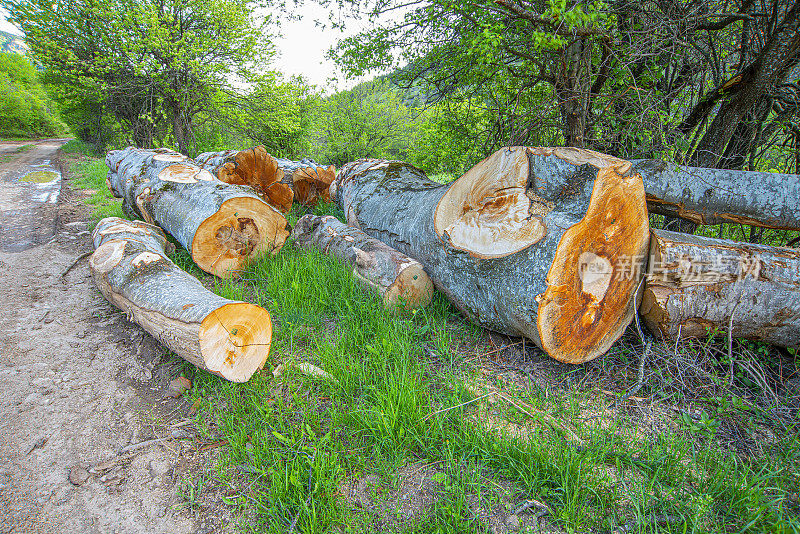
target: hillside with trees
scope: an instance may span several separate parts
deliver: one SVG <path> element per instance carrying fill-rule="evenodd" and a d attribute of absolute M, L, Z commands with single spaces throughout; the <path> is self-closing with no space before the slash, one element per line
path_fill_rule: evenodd
<path fill-rule="evenodd" d="M 62 136 L 67 133 L 67 127 L 59 120 L 57 106 L 49 96 L 41 82 L 40 74 L 31 62 L 23 55 L 11 52 L 0 52 L 0 137 L 29 138 Z"/>

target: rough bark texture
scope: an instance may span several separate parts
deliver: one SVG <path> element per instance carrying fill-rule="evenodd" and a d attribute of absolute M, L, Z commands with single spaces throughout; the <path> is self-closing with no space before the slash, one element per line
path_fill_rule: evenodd
<path fill-rule="evenodd" d="M 656 160 L 634 160 L 635 170 L 641 174 L 647 196 L 647 205 L 651 212 L 680 217 L 698 224 L 715 224 L 731 222 L 780 229 L 800 229 L 800 175 L 690 167 L 676 165 Z"/>
<path fill-rule="evenodd" d="M 220 180 L 227 183 L 250 186 L 267 202 L 284 213 L 290 211 L 294 197 L 294 193 L 290 185 L 282 183 L 284 175 L 276 160 L 266 151 L 265 147 L 260 145 L 243 151 L 232 150 L 217 152 L 209 152 L 201 154 L 196 158 L 198 164 L 216 176 Z"/>
<path fill-rule="evenodd" d="M 108 185 L 115 196 L 123 198 L 123 209 L 130 218 L 139 217 L 152 224 L 156 224 L 175 237 L 186 249 L 200 268 L 218 276 L 231 276 L 249 259 L 263 253 L 277 253 L 288 236 L 290 229 L 284 217 L 275 209 L 267 204 L 250 188 L 221 182 L 186 157 L 165 149 L 149 150 L 130 148 L 109 152 L 105 160 L 109 168 Z"/>
<path fill-rule="evenodd" d="M 366 286 L 378 292 L 387 308 L 401 305 L 410 309 L 425 306 L 431 301 L 433 290 L 433 283 L 419 262 L 369 236 L 362 231 L 342 223 L 332 216 L 319 217 L 308 213 L 299 220 L 291 233 L 296 245 L 305 248 L 315 247 L 353 267 L 353 275 Z"/>
<path fill-rule="evenodd" d="M 402 162 L 363 160 L 345 165 L 337 176 L 337 198 L 350 224 L 421 262 L 439 290 L 476 324 L 504 333 L 527 336 L 559 361 L 575 363 L 590 360 L 604 353 L 632 321 L 636 288 L 643 273 L 624 262 L 644 257 L 650 237 L 641 177 L 630 173 L 631 163 L 588 150 L 511 147 L 496 152 L 449 186 L 430 181 L 422 171 Z"/>
<path fill-rule="evenodd" d="M 325 169 L 313 160 L 308 158 L 298 161 L 277 158 L 277 162 L 284 174 L 283 182 L 291 185 L 294 191 L 296 200 L 302 205 L 306 206 L 313 205 L 319 200 L 330 202 L 332 198 L 330 188 L 336 174 L 333 164 Z"/>
<path fill-rule="evenodd" d="M 655 335 L 673 341 L 680 337 L 704 337 L 712 329 L 730 333 L 733 337 L 759 340 L 786 347 L 800 347 L 800 251 L 794 249 L 742 243 L 653 229 L 651 237 L 649 271 L 640 306 L 640 313 L 646 325 Z"/>
<path fill-rule="evenodd" d="M 129 319 L 140 325 L 169 349 L 196 366 L 235 382 L 245 382 L 264 364 L 269 353 L 271 338 L 271 320 L 268 311 L 252 304 L 227 300 L 209 291 L 195 278 L 182 270 L 169 260 L 166 253 L 168 243 L 164 234 L 158 227 L 139 221 L 129 221 L 117 218 L 105 218 L 92 231 L 95 250 L 89 262 L 93 279 L 105 298 L 126 313 Z"/>

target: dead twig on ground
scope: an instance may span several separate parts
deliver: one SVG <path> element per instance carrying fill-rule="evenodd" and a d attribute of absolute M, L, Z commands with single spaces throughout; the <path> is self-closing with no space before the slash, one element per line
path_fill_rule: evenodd
<path fill-rule="evenodd" d="M 92 255 L 94 251 L 90 251 L 84 253 L 79 256 L 60 274 L 60 278 L 63 280 L 70 271 L 82 260 Z"/>
<path fill-rule="evenodd" d="M 618 402 L 621 403 L 629 399 L 632 395 L 636 393 L 643 387 L 645 375 L 644 371 L 646 360 L 647 360 L 652 348 L 652 341 L 648 341 L 644 351 L 640 359 L 640 363 L 638 369 L 638 376 L 637 383 L 620 398 Z"/>

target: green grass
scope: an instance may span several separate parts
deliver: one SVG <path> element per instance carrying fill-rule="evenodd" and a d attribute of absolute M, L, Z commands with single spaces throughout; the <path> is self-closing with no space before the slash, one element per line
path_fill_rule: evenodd
<path fill-rule="evenodd" d="M 627 532 L 800 532 L 800 443 L 794 428 L 764 444 L 764 452 L 749 456 L 733 452 L 714 439 L 731 413 L 748 418 L 753 429 L 765 414 L 743 408 L 735 402 L 721 403 L 697 419 L 675 413 L 665 430 L 647 435 L 635 412 L 621 410 L 609 415 L 608 404 L 593 387 L 527 388 L 482 373 L 474 358 L 481 350 L 481 330 L 467 323 L 440 293 L 427 308 L 411 312 L 384 309 L 378 296 L 363 289 L 346 267 L 317 251 L 296 251 L 288 242 L 278 255 L 253 262 L 238 280 L 213 279 L 197 269 L 188 253 L 178 246 L 172 259 L 185 270 L 212 283 L 214 291 L 230 299 L 250 301 L 268 309 L 273 319 L 272 347 L 266 368 L 244 384 L 231 383 L 186 364 L 183 371 L 194 379 L 191 396 L 202 401 L 195 423 L 203 438 L 228 440 L 212 473 L 189 477 L 180 485 L 181 509 L 201 510 L 204 492 L 218 479 L 229 489 L 224 500 L 242 518 L 237 526 L 244 532 L 371 532 L 375 512 L 352 507 L 340 494 L 344 483 L 374 474 L 389 492 L 400 483 L 395 473 L 411 464 L 435 465 L 433 505 L 413 519 L 396 517 L 398 531 L 410 533 L 480 533 L 484 527 L 478 510 L 504 509 L 502 518 L 527 498 L 545 502 L 551 511 L 543 520 L 565 532 L 609 532 L 624 525 Z M 73 185 L 98 191 L 88 200 L 101 210 L 119 210 L 105 189 L 105 167 L 100 160 L 84 159 L 72 165 Z M 334 381 L 310 377 L 291 369 L 276 380 L 270 371 L 280 362 L 311 362 L 333 375 Z M 537 414 L 536 409 L 553 416 L 561 424 L 573 428 L 584 444 L 575 444 Z M 479 400 L 474 385 L 495 387 L 516 402 Z M 321 205 L 314 212 L 342 215 L 333 205 Z M 287 217 L 292 224 L 303 212 L 296 207 Z M 601 417 L 585 417 L 587 408 L 599 412 Z M 504 431 L 485 423 L 499 421 Z M 497 488 L 510 488 L 510 496 Z"/>
<path fill-rule="evenodd" d="M 528 439 L 498 434 L 473 422 L 481 403 L 463 404 L 475 398 L 462 384 L 478 375 L 456 351 L 456 340 L 473 344 L 480 331 L 464 322 L 450 304 L 438 294 L 430 306 L 415 313 L 393 313 L 383 309 L 378 298 L 362 289 L 346 268 L 318 252 L 299 252 L 286 245 L 279 255 L 253 263 L 239 282 L 216 280 L 215 291 L 229 298 L 250 300 L 269 310 L 275 320 L 271 357 L 266 369 L 290 359 L 316 364 L 337 378 L 335 383 L 291 373 L 276 380 L 268 372 L 256 374 L 247 385 L 233 384 L 197 370 L 194 394 L 209 401 L 199 419 L 204 427 L 217 429 L 230 443 L 217 468 L 223 480 L 234 466 L 247 465 L 255 475 L 246 505 L 256 519 L 243 526 L 247 532 L 284 532 L 296 517 L 298 532 L 365 531 L 368 521 L 336 494 L 344 479 L 369 472 L 388 479 L 399 466 L 418 461 L 437 463 L 443 475 L 435 503 L 409 531 L 418 532 L 477 532 L 480 523 L 469 503 L 492 499 L 488 480 L 510 482 L 526 497 L 545 501 L 554 512 L 546 520 L 567 532 L 607 531 L 624 524 L 633 532 L 733 532 L 800 531 L 797 502 L 790 499 L 798 490 L 800 451 L 796 437 L 783 437 L 760 459 L 744 459 L 719 446 L 707 435 L 676 418 L 678 428 L 643 442 L 635 433 L 636 423 L 622 416 L 608 425 L 577 420 L 581 408 L 591 401 L 592 391 L 549 392 L 506 389 L 509 395 L 574 424 L 585 446 L 568 443 L 560 433 L 508 405 L 497 403 L 498 417 L 524 428 Z"/>
<path fill-rule="evenodd" d="M 25 144 L 27 145 L 22 145 L 15 150 L 15 153 L 23 153 L 28 151 L 34 148 L 36 144 Z"/>
<path fill-rule="evenodd" d="M 62 152 L 69 154 L 80 154 L 88 156 L 97 157 L 101 156 L 92 145 L 78 139 L 73 139 L 66 142 L 61 148 Z"/>
<path fill-rule="evenodd" d="M 87 203 L 94 208 L 93 218 L 97 221 L 106 217 L 125 217 L 121 207 L 121 201 L 113 198 L 106 185 L 106 178 L 108 169 L 103 160 L 90 157 L 86 157 L 73 162 L 69 165 L 69 173 L 73 187 L 91 191 L 91 195 L 86 199 Z"/>

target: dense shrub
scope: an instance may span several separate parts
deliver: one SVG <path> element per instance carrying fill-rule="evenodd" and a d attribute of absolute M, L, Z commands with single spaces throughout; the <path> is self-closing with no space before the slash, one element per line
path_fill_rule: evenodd
<path fill-rule="evenodd" d="M 14 53 L 0 52 L 0 137 L 45 137 L 65 135 L 67 130 L 64 124 L 60 121 L 55 104 L 47 95 L 40 81 L 37 71 L 26 57 Z"/>

